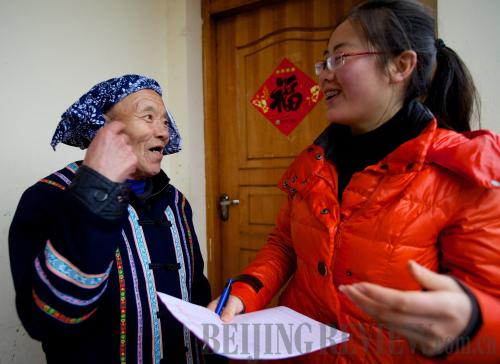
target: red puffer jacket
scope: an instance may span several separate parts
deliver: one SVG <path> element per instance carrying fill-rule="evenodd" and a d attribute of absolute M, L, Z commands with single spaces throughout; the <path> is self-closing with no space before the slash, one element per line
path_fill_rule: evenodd
<path fill-rule="evenodd" d="M 263 308 L 286 282 L 290 280 L 280 299 L 280 303 L 324 323 L 332 324 L 351 335 L 348 343 L 293 359 L 293 363 L 421 363 L 433 361 L 414 352 L 406 340 L 383 328 L 372 320 L 338 290 L 338 285 L 366 281 L 401 290 L 421 290 L 420 286 L 410 275 L 407 264 L 411 259 L 432 270 L 446 273 L 457 278 L 471 290 L 478 301 L 483 321 L 480 331 L 461 351 L 448 355 L 446 362 L 500 363 L 500 188 L 500 137 L 491 132 L 481 131 L 462 134 L 438 128 L 434 119 L 419 136 L 403 144 L 381 161 L 354 175 L 344 191 L 341 205 L 338 201 L 336 167 L 325 159 L 323 147 L 312 145 L 299 155 L 283 176 L 279 187 L 289 195 L 278 216 L 276 226 L 256 258 L 243 272 L 260 280 L 264 287 L 257 292 L 249 285 L 238 281 L 233 287 L 233 294 L 241 298 L 248 312 Z"/>

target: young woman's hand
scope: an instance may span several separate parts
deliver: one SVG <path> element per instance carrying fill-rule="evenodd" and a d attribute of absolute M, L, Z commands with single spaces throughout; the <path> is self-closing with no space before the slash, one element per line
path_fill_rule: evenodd
<path fill-rule="evenodd" d="M 222 312 L 221 317 L 222 321 L 227 322 L 231 321 L 234 317 L 234 316 L 243 312 L 244 308 L 243 302 L 236 296 L 230 295 Z M 216 307 L 219 300 L 220 296 L 211 302 L 207 307 L 211 310 L 215 312 Z"/>
<path fill-rule="evenodd" d="M 392 328 L 397 332 L 405 337 L 425 355 L 431 356 L 439 353 L 462 333 L 470 321 L 472 312 L 472 305 L 471 300 L 455 280 L 448 276 L 435 273 L 410 260 L 409 267 L 413 275 L 426 291 L 400 291 L 365 282 L 342 286 L 338 288 L 345 294 L 359 307 L 379 322 Z"/>

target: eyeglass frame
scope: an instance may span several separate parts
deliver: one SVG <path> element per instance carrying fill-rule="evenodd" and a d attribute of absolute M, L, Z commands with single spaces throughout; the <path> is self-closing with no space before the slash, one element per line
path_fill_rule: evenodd
<path fill-rule="evenodd" d="M 382 51 L 365 51 L 367 52 L 347 53 L 342 53 L 344 52 L 333 54 L 331 55 L 324 60 L 315 62 L 314 67 L 315 65 L 315 74 L 318 76 L 327 69 L 330 71 L 332 71 L 341 67 L 345 64 L 345 58 L 350 56 L 373 55 L 387 53 Z M 341 60 L 339 64 L 335 66 L 333 64 L 333 59 L 339 59 Z"/>

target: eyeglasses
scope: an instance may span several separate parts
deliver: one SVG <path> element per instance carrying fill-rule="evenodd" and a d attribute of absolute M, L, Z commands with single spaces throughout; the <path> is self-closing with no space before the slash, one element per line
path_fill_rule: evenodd
<path fill-rule="evenodd" d="M 331 71 L 339 68 L 345 64 L 345 58 L 348 57 L 353 56 L 372 55 L 386 53 L 384 52 L 361 52 L 357 53 L 343 53 L 333 54 L 322 61 L 315 62 L 315 74 L 319 76 L 321 72 L 327 69 Z"/>

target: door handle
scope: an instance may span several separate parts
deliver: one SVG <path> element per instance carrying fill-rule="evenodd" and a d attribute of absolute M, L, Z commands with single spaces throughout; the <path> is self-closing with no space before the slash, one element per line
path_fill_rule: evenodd
<path fill-rule="evenodd" d="M 239 205 L 240 201 L 236 199 L 232 200 L 230 198 L 225 192 L 224 194 L 222 194 L 219 200 L 220 208 L 220 217 L 222 221 L 227 221 L 229 218 L 229 206 L 234 205 Z"/>

